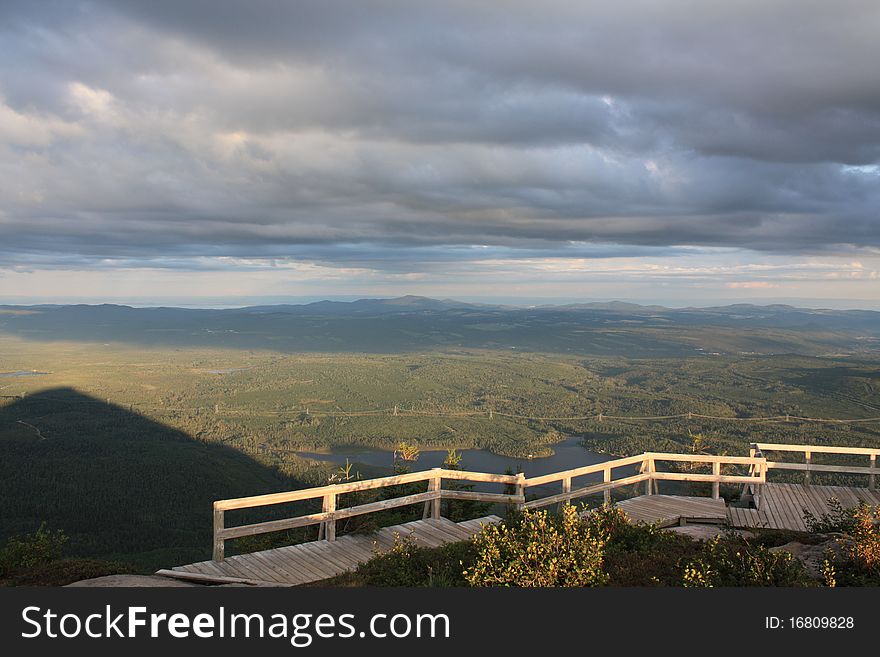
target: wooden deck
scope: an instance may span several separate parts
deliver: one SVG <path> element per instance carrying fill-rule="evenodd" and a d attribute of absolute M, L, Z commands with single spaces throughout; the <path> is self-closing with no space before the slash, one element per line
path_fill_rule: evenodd
<path fill-rule="evenodd" d="M 785 529 L 803 531 L 807 530 L 803 517 L 805 508 L 818 517 L 829 512 L 827 500 L 832 497 L 837 498 L 843 506 L 849 508 L 857 506 L 860 501 L 873 505 L 880 505 L 880 492 L 864 488 L 776 483 L 767 483 L 762 486 L 760 509 L 728 507 L 729 516 L 728 521 L 731 526 L 739 528 L 758 528 Z"/>
<path fill-rule="evenodd" d="M 647 495 L 629 499 L 619 502 L 616 506 L 625 511 L 630 520 L 636 522 L 655 523 L 662 527 L 692 523 L 702 523 L 723 524 L 727 519 L 727 508 L 723 499 L 715 499 L 703 497 L 697 497 L 662 495 Z"/>
<path fill-rule="evenodd" d="M 444 518 L 426 519 L 385 528 L 370 534 L 352 534 L 339 537 L 334 541 L 316 541 L 230 557 L 221 562 L 205 561 L 158 571 L 158 575 L 206 583 L 231 583 L 257 585 L 294 586 L 324 580 L 354 569 L 378 552 L 385 552 L 393 546 L 396 534 L 403 538 L 411 535 L 417 545 L 434 547 L 447 543 L 467 540 L 480 531 L 481 524 L 493 524 L 501 521 L 496 515 L 457 523 Z"/>
<path fill-rule="evenodd" d="M 683 524 L 726 523 L 735 528 L 762 528 L 807 531 L 803 516 L 806 509 L 818 518 L 830 511 L 826 501 L 832 497 L 837 498 L 845 508 L 852 508 L 863 502 L 873 505 L 880 505 L 880 492 L 864 488 L 776 483 L 767 483 L 762 488 L 760 509 L 726 506 L 724 500 L 711 498 L 662 495 L 649 495 L 636 497 L 619 502 L 617 506 L 625 511 L 631 520 L 637 522 L 656 523 L 663 527 Z"/>

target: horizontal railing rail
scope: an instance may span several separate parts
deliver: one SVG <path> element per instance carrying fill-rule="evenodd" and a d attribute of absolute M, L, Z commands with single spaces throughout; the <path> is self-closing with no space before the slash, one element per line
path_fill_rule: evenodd
<path fill-rule="evenodd" d="M 768 469 L 804 471 L 804 485 L 811 485 L 811 472 L 821 472 L 843 474 L 868 475 L 868 489 L 876 490 L 876 477 L 880 472 L 877 466 L 877 461 L 880 454 L 880 448 L 844 447 L 817 445 L 762 443 L 752 443 L 751 451 L 763 454 L 767 452 L 779 452 L 800 453 L 804 454 L 804 462 L 780 461 L 767 460 L 766 465 Z M 813 462 L 813 454 L 825 454 L 857 456 L 868 457 L 868 466 L 819 464 Z"/>

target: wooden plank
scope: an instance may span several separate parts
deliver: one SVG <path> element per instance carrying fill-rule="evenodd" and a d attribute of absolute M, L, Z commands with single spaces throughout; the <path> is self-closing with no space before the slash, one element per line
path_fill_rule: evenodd
<path fill-rule="evenodd" d="M 250 554 L 240 556 L 245 557 L 240 563 L 246 563 L 251 570 L 259 574 L 260 579 L 271 582 L 274 581 L 279 581 L 278 574 L 261 559 L 254 554 L 256 553 L 248 553 Z"/>
<path fill-rule="evenodd" d="M 411 521 L 401 524 L 384 528 L 378 531 L 383 531 L 387 530 L 399 533 L 402 536 L 411 536 L 416 539 L 417 530 L 420 528 L 427 525 L 431 519 L 422 519 L 424 520 Z"/>
<path fill-rule="evenodd" d="M 247 555 L 242 554 L 227 558 L 223 563 L 224 569 L 236 576 L 249 578 L 255 580 L 261 580 L 265 581 L 264 575 L 248 564 L 246 559 Z"/>
<path fill-rule="evenodd" d="M 828 513 L 829 509 L 827 505 L 828 494 L 824 486 L 812 486 L 808 492 L 814 501 L 815 515 L 819 516 L 823 514 Z"/>
<path fill-rule="evenodd" d="M 824 496 L 819 488 L 815 486 L 811 486 L 807 488 L 803 486 L 799 492 L 808 510 L 817 517 L 824 513 L 827 513 L 828 509 L 825 503 Z"/>
<path fill-rule="evenodd" d="M 323 559 L 326 564 L 334 571 L 334 576 L 354 569 L 357 565 L 357 561 L 349 558 L 331 549 L 319 551 L 316 555 L 316 559 Z"/>
<path fill-rule="evenodd" d="M 771 485 L 767 485 L 762 499 L 762 508 L 765 512 L 765 516 L 767 520 L 769 528 L 776 529 L 781 528 L 781 525 L 778 511 L 772 492 Z"/>
<path fill-rule="evenodd" d="M 700 482 L 737 483 L 751 483 L 756 484 L 761 482 L 759 477 L 743 475 L 717 475 L 697 473 L 656 472 L 655 472 L 652 479 L 660 480 Z"/>
<path fill-rule="evenodd" d="M 212 576 L 226 576 L 226 574 L 221 567 L 220 567 L 212 561 L 205 562 L 200 562 L 206 573 Z"/>
<path fill-rule="evenodd" d="M 332 576 L 332 569 L 325 566 L 321 561 L 316 562 L 312 555 L 302 549 L 301 544 L 297 545 L 278 548 L 283 557 L 292 565 L 305 575 L 310 575 L 309 581 L 318 581 Z"/>
<path fill-rule="evenodd" d="M 765 498 L 772 518 L 778 529 L 787 528 L 790 522 L 784 506 L 781 502 L 781 484 L 773 484 L 768 488 Z"/>
<path fill-rule="evenodd" d="M 839 466 L 831 465 L 767 461 L 767 467 L 771 469 L 794 470 L 810 472 L 824 472 L 837 473 L 860 474 L 876 474 L 877 470 L 868 467 L 860 466 Z"/>
<path fill-rule="evenodd" d="M 439 524 L 444 527 L 452 529 L 455 532 L 462 533 L 466 533 L 466 530 L 458 523 L 447 518 L 441 518 L 432 522 L 432 524 Z"/>
<path fill-rule="evenodd" d="M 206 562 L 199 562 L 188 565 L 187 570 L 190 572 L 194 572 L 207 575 L 214 575 L 218 574 L 210 570 L 205 566 Z"/>
<path fill-rule="evenodd" d="M 816 486 L 812 486 L 806 493 L 809 497 L 812 503 L 811 510 L 817 518 L 828 512 L 826 497 L 821 487 Z"/>
<path fill-rule="evenodd" d="M 763 462 L 764 458 L 737 456 L 698 454 L 682 454 L 658 452 L 647 452 L 642 455 L 648 458 L 652 458 L 656 461 L 671 461 L 682 462 L 732 464 L 747 465 L 755 465 Z"/>
<path fill-rule="evenodd" d="M 429 524 L 424 524 L 414 529 L 415 537 L 419 540 L 431 541 L 435 543 L 434 547 L 459 540 L 458 537 L 455 537 L 450 534 L 443 531 L 442 528 L 433 526 Z"/>
<path fill-rule="evenodd" d="M 237 555 L 240 559 L 234 563 L 234 567 L 240 570 L 247 569 L 256 574 L 258 578 L 268 582 L 276 581 L 276 576 L 268 566 L 262 562 L 262 560 L 253 556 L 250 552 L 249 554 Z"/>
<path fill-rule="evenodd" d="M 261 552 L 251 553 L 252 560 L 258 563 L 264 571 L 275 579 L 280 582 L 290 582 L 290 577 L 283 568 L 279 568 L 273 559 L 270 553 L 275 551 L 265 551 Z"/>
<path fill-rule="evenodd" d="M 503 504 L 516 504 L 525 502 L 524 498 L 519 496 L 494 493 L 486 493 L 475 491 L 459 491 L 443 490 L 440 496 L 444 499 L 461 500 L 470 500 Z"/>
<path fill-rule="evenodd" d="M 349 558 L 354 560 L 358 563 L 362 563 L 368 561 L 374 556 L 372 552 L 368 547 L 356 542 L 337 540 L 336 543 L 336 549 L 346 554 Z"/>
<path fill-rule="evenodd" d="M 559 481 L 566 478 L 574 478 L 599 472 L 606 468 L 618 468 L 643 462 L 645 458 L 643 454 L 637 456 L 627 457 L 585 466 L 555 473 L 525 479 L 525 485 L 528 487 Z"/>
<path fill-rule="evenodd" d="M 447 521 L 448 525 L 444 523 L 433 523 L 420 527 L 418 531 L 432 531 L 442 538 L 448 543 L 465 541 L 470 536 L 459 528 L 452 521 Z"/>
<path fill-rule="evenodd" d="M 264 585 L 266 582 L 252 580 L 244 578 L 211 576 L 198 573 L 188 572 L 166 569 L 161 569 L 156 571 L 155 575 L 177 579 L 210 584 L 227 584 L 232 583 L 236 584 L 257 585 Z"/>
<path fill-rule="evenodd" d="M 756 446 L 763 451 L 775 451 L 804 452 L 808 450 L 814 453 L 829 453 L 840 454 L 863 455 L 880 455 L 880 449 L 876 448 L 843 447 L 835 446 L 807 445 L 767 443 L 755 443 Z"/>
<path fill-rule="evenodd" d="M 333 550 L 332 544 L 326 543 L 313 542 L 301 544 L 301 550 L 317 560 L 321 561 L 332 570 L 334 575 L 344 572 L 352 568 L 354 564 L 348 559 Z"/>
<path fill-rule="evenodd" d="M 803 519 L 803 512 L 802 505 L 797 498 L 795 491 L 796 485 L 788 485 L 783 492 L 783 500 L 788 510 L 789 516 L 791 520 L 791 524 L 788 528 L 802 531 L 806 529 Z"/>
<path fill-rule="evenodd" d="M 296 562 L 283 552 L 276 549 L 266 556 L 274 566 L 277 572 L 288 582 L 294 584 L 300 584 L 312 581 L 312 577 L 297 566 Z"/>
<path fill-rule="evenodd" d="M 352 545 L 343 543 L 337 540 L 333 543 L 332 547 L 333 553 L 345 561 L 345 563 L 350 564 L 350 569 L 354 569 L 361 563 L 367 560 L 361 553 L 354 549 Z"/>
<path fill-rule="evenodd" d="M 483 530 L 480 525 L 487 525 L 501 523 L 501 518 L 497 516 L 486 516 L 486 517 L 469 520 L 457 524 L 465 528 L 473 535 L 479 533 Z"/>
<path fill-rule="evenodd" d="M 796 529 L 796 512 L 786 497 L 785 484 L 775 486 L 773 492 L 775 505 L 782 528 L 789 529 Z"/>
<path fill-rule="evenodd" d="M 427 527 L 420 527 L 417 529 L 406 528 L 406 532 L 401 532 L 401 536 L 412 536 L 417 545 L 424 545 L 430 547 L 437 547 L 446 542 L 446 539 L 434 532 L 428 530 Z"/>
<path fill-rule="evenodd" d="M 785 502 L 788 506 L 789 512 L 792 522 L 790 529 L 796 529 L 802 531 L 806 531 L 806 525 L 804 525 L 804 506 L 798 495 L 798 490 L 804 487 L 796 484 L 789 484 L 784 492 L 784 498 Z"/>
<path fill-rule="evenodd" d="M 808 491 L 803 487 L 795 487 L 794 493 L 796 498 L 800 504 L 801 512 L 801 518 L 804 525 L 804 530 L 807 530 L 806 521 L 803 516 L 804 514 L 804 510 L 811 511 L 812 509 L 812 498 L 808 495 Z"/>
<path fill-rule="evenodd" d="M 287 581 L 289 580 L 289 575 L 284 563 L 281 559 L 276 549 L 272 549 L 251 553 L 251 558 L 259 562 L 267 569 L 271 572 Z"/>
<path fill-rule="evenodd" d="M 307 555 L 297 548 L 299 546 L 286 546 L 278 550 L 288 563 L 297 570 L 302 573 L 303 577 L 307 577 L 306 581 L 319 581 L 327 578 L 331 576 L 326 569 L 322 568 L 317 564 Z"/>
<path fill-rule="evenodd" d="M 224 562 L 227 568 L 237 576 L 246 578 L 257 581 L 266 581 L 266 576 L 256 568 L 252 567 L 246 558 L 247 555 L 238 555 L 229 558 Z"/>
<path fill-rule="evenodd" d="M 510 475 L 496 474 L 454 470 L 440 469 L 441 478 L 453 480 L 463 480 L 488 483 L 517 484 L 520 478 L 516 475 Z"/>

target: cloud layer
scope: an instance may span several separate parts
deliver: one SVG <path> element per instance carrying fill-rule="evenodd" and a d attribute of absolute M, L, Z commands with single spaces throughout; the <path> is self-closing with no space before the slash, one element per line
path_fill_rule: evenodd
<path fill-rule="evenodd" d="M 602 2 L 406 2 L 154 1 L 150 2 L 4 2 L 0 9 L 0 268 L 85 269 L 105 266 L 227 270 L 292 263 L 402 275 L 472 268 L 474 263 L 660 256 L 673 260 L 684 250 L 702 249 L 708 260 L 717 248 L 802 258 L 874 258 L 880 251 L 880 9 L 876 2 Z"/>

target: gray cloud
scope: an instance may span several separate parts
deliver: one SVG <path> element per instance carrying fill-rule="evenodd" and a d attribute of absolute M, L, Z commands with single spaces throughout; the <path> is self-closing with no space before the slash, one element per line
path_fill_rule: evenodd
<path fill-rule="evenodd" d="M 843 252 L 880 247 L 880 44 L 880 8 L 874 2 L 740 2 L 722 6 L 702 2 L 546 3 L 447 2 L 415 7 L 409 2 L 7 2 L 0 5 L 0 265 L 42 266 L 139 261 L 200 269 L 197 257 L 286 258 L 399 271 L 474 259 L 476 247 L 489 247 L 494 257 L 596 257 L 683 245 L 794 253 Z"/>

